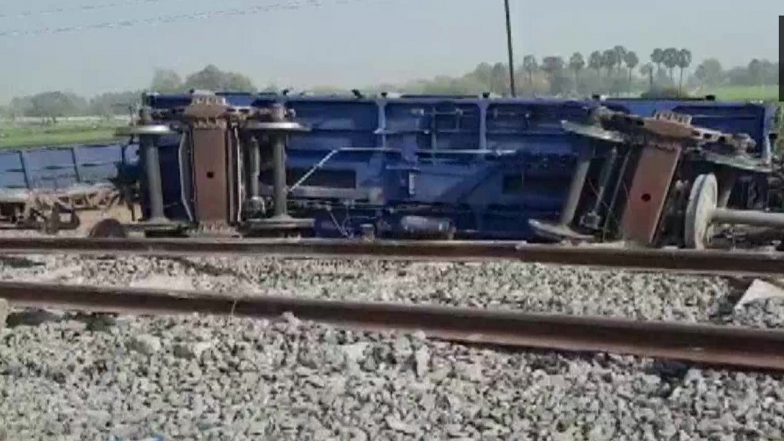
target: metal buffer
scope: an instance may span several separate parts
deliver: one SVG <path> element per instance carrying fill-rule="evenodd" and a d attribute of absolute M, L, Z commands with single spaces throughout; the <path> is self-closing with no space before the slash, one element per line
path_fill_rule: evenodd
<path fill-rule="evenodd" d="M 154 123 L 148 109 L 143 109 L 140 113 L 139 124 L 132 126 L 119 128 L 116 132 L 116 136 L 138 136 L 144 160 L 145 171 L 150 210 L 149 218 L 144 222 L 149 225 L 158 225 L 165 226 L 171 223 L 164 213 L 163 193 L 158 145 L 158 141 L 161 137 L 178 133 L 167 125 Z"/>
<path fill-rule="evenodd" d="M 286 161 L 286 146 L 289 134 L 306 132 L 310 130 L 297 122 L 291 120 L 292 114 L 283 104 L 277 103 L 271 106 L 268 111 L 261 114 L 267 120 L 250 119 L 246 121 L 242 128 L 245 132 L 250 133 L 250 140 L 267 137 L 273 153 L 273 216 L 269 218 L 248 220 L 247 227 L 252 231 L 291 231 L 312 229 L 314 225 L 314 219 L 300 219 L 291 217 L 288 213 L 288 195 Z M 250 150 L 250 179 L 256 181 L 249 186 L 249 195 L 251 202 L 255 198 L 260 198 L 258 186 L 258 178 L 260 167 L 259 143 L 251 141 Z"/>
<path fill-rule="evenodd" d="M 778 229 L 784 229 L 784 213 L 774 213 L 758 211 L 719 208 L 720 200 L 718 181 L 714 174 L 704 174 L 696 178 L 692 188 L 685 216 L 684 234 L 685 244 L 688 248 L 703 249 L 709 245 L 715 225 L 740 225 Z"/>

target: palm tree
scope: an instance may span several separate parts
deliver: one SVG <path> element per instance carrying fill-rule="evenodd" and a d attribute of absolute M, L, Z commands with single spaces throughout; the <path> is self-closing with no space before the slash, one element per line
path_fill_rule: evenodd
<path fill-rule="evenodd" d="M 615 67 L 620 61 L 618 57 L 618 53 L 613 49 L 608 49 L 603 52 L 602 57 L 602 66 L 607 69 L 608 77 L 611 75 L 612 71 Z"/>
<path fill-rule="evenodd" d="M 627 50 L 624 46 L 620 45 L 616 45 L 613 49 L 613 50 L 616 54 L 616 64 L 617 62 L 619 73 L 622 68 L 623 62 L 628 51 Z"/>
<path fill-rule="evenodd" d="M 575 88 L 579 91 L 579 75 L 581 71 L 586 65 L 583 55 L 579 52 L 575 52 L 571 57 L 569 61 L 569 68 L 574 72 L 575 78 Z"/>
<path fill-rule="evenodd" d="M 661 71 L 661 66 L 663 62 L 664 58 L 664 51 L 660 48 L 655 48 L 650 57 L 651 61 L 651 62 L 655 64 L 657 68 L 657 73 Z"/>
<path fill-rule="evenodd" d="M 603 65 L 603 59 L 602 54 L 598 51 L 594 51 L 589 55 L 588 65 L 591 69 L 595 70 L 598 76 L 601 77 L 601 69 Z"/>
<path fill-rule="evenodd" d="M 629 79 L 629 92 L 631 92 L 632 76 L 633 70 L 639 63 L 639 59 L 634 51 L 628 51 L 625 55 L 623 60 L 626 65 L 628 69 Z"/>
<path fill-rule="evenodd" d="M 668 70 L 670 79 L 674 83 L 674 68 L 678 65 L 679 51 L 675 48 L 666 48 L 663 53 L 663 58 L 662 62 Z"/>
<path fill-rule="evenodd" d="M 683 75 L 685 69 L 689 67 L 692 61 L 692 55 L 690 51 L 686 49 L 681 49 L 677 54 L 676 61 L 677 61 L 676 65 L 680 68 L 679 89 L 679 93 L 682 93 Z"/>
<path fill-rule="evenodd" d="M 651 63 L 646 63 L 640 67 L 640 73 L 644 76 L 648 76 L 649 78 L 649 90 L 653 90 L 653 81 L 654 65 Z"/>
<path fill-rule="evenodd" d="M 565 64 L 563 59 L 558 56 L 549 56 L 542 59 L 542 70 L 547 74 L 550 84 L 550 93 L 555 94 L 562 92 L 561 88 L 562 84 L 560 81 L 557 81 L 558 73 L 564 70 Z"/>
<path fill-rule="evenodd" d="M 526 55 L 523 60 L 523 69 L 528 75 L 529 83 L 533 90 L 533 75 L 538 68 L 538 64 L 535 56 L 531 55 Z"/>

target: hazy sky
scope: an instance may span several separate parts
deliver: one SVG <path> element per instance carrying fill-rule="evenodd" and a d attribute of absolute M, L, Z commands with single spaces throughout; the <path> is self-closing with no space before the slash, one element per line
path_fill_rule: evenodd
<path fill-rule="evenodd" d="M 358 87 L 381 82 L 396 82 L 439 74 L 461 74 L 482 61 L 505 60 L 505 42 L 502 0 L 29 0 L 25 2 L 0 0 L 0 102 L 13 96 L 47 90 L 64 89 L 87 95 L 106 91 L 146 87 L 155 68 L 172 68 L 185 75 L 209 63 L 250 75 L 258 87 L 269 83 L 300 88 L 319 85 Z M 572 0 L 511 0 L 517 63 L 526 53 L 568 55 L 577 50 L 584 52 L 620 44 L 634 50 L 646 61 L 653 47 L 690 47 L 696 60 L 715 56 L 727 65 L 746 64 L 751 57 L 777 58 L 777 16 L 784 14 L 784 0 L 658 0 L 654 1 L 598 0 L 591 2 Z M 182 14 L 255 8 L 257 13 L 212 15 L 206 19 L 171 18 Z M 126 22 L 137 25 L 104 29 L 88 29 L 96 24 Z M 50 33 L 43 30 L 78 26 L 89 28 L 71 32 Z M 19 30 L 22 35 L 8 35 Z"/>

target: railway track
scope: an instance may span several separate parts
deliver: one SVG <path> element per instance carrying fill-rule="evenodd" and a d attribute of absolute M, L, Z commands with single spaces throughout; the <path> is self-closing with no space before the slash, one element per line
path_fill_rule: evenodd
<path fill-rule="evenodd" d="M 255 256 L 341 258 L 396 259 L 422 261 L 471 261 L 510 260 L 537 263 L 620 268 L 648 271 L 665 271 L 689 273 L 764 276 L 784 275 L 784 253 L 728 251 L 710 251 L 612 248 L 595 246 L 576 247 L 521 244 L 517 242 L 482 242 L 358 241 L 312 239 L 280 240 L 192 239 L 109 239 L 67 238 L 0 238 L 0 252 L 7 255 L 64 253 L 84 255 L 131 255 L 188 257 L 201 256 Z"/>
<path fill-rule="evenodd" d="M 726 366 L 784 372 L 784 331 L 758 330 L 730 327 L 653 322 L 642 322 L 616 319 L 525 314 L 511 311 L 412 305 L 329 301 L 297 298 L 252 296 L 241 293 L 231 295 L 215 293 L 21 283 L 1 282 L 0 296 L 15 306 L 129 314 L 163 314 L 194 313 L 262 318 L 276 318 L 288 312 L 301 319 L 354 329 L 377 331 L 423 331 L 428 337 L 462 343 L 523 348 L 533 348 L 571 352 L 607 352 L 683 361 L 714 366 Z"/>

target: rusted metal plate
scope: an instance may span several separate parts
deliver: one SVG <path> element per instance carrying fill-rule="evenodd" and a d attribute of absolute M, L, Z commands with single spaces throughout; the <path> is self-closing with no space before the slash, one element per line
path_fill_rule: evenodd
<path fill-rule="evenodd" d="M 618 131 L 634 139 L 639 138 L 645 139 L 651 137 L 684 143 L 694 146 L 699 146 L 712 143 L 729 147 L 738 152 L 744 152 L 756 146 L 754 140 L 746 134 L 731 134 L 692 125 L 692 116 L 670 112 L 658 112 L 653 118 L 627 114 L 619 112 L 604 112 L 599 115 L 601 123 L 606 129 Z"/>
<path fill-rule="evenodd" d="M 622 218 L 621 231 L 624 239 L 642 244 L 649 245 L 653 243 L 673 178 L 677 167 L 681 152 L 681 147 L 676 144 L 672 144 L 666 149 L 651 146 L 643 148 L 631 185 L 625 210 Z"/>
<path fill-rule="evenodd" d="M 232 221 L 235 204 L 233 197 L 236 184 L 233 165 L 236 160 L 232 151 L 233 145 L 229 138 L 227 106 L 225 97 L 208 95 L 194 97 L 192 103 L 184 110 L 184 118 L 189 123 L 191 130 L 193 200 L 196 221 L 201 224 L 214 225 L 227 224 Z"/>
<path fill-rule="evenodd" d="M 228 165 L 228 157 L 226 132 L 223 128 L 193 130 L 192 135 L 193 142 L 192 147 L 194 204 L 196 220 L 201 223 L 227 223 L 230 218 L 230 213 Z"/>

